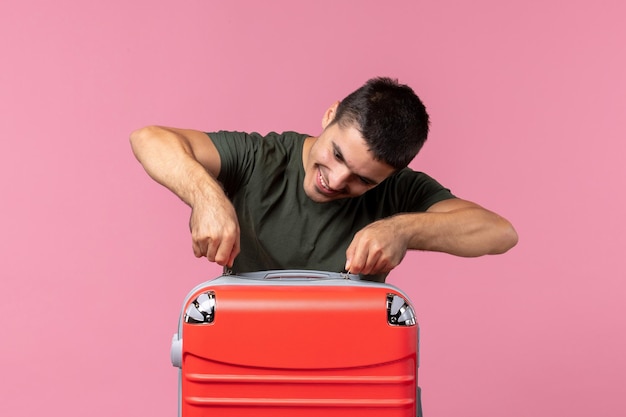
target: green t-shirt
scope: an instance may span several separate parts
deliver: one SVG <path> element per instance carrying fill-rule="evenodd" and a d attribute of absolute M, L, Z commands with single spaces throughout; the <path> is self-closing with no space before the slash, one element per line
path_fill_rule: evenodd
<path fill-rule="evenodd" d="M 307 196 L 303 188 L 304 172 L 302 157 L 303 144 L 308 135 L 289 132 L 278 134 L 273 132 L 263 137 L 257 133 L 221 132 L 208 133 L 221 156 L 221 170 L 218 178 L 235 207 L 240 225 L 241 251 L 235 260 L 232 268 L 235 273 L 277 269 L 298 269 L 321 270 L 338 272 L 343 271 L 346 260 L 345 252 L 356 232 L 373 221 L 403 212 L 423 212 L 436 202 L 454 197 L 450 191 L 425 174 L 406 168 L 396 173 L 360 197 L 342 199 L 324 203 L 314 202 Z M 386 278 L 385 274 L 363 278 L 382 282 Z"/>

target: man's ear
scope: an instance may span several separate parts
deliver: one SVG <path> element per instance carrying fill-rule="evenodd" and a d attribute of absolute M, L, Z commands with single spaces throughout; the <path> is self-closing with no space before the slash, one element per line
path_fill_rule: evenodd
<path fill-rule="evenodd" d="M 326 111 L 323 116 L 322 121 L 322 128 L 325 129 L 334 119 L 336 114 L 336 110 L 339 104 L 339 100 L 329 107 Z"/>

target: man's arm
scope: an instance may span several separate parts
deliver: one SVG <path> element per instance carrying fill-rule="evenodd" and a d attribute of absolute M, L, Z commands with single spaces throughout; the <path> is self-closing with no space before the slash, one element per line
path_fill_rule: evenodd
<path fill-rule="evenodd" d="M 221 169 L 221 160 L 215 146 L 205 133 L 198 131 L 152 126 L 137 130 L 131 134 L 130 141 L 134 153 L 150 177 L 170 190 L 192 208 L 190 223 L 194 254 L 198 257 L 205 256 L 210 260 L 222 265 L 231 266 L 239 251 L 239 226 L 235 210 L 216 179 Z"/>
<path fill-rule="evenodd" d="M 443 252 L 459 256 L 470 257 L 504 253 L 514 246 L 518 240 L 517 234 L 510 222 L 500 216 L 469 201 L 458 199 L 450 199 L 436 203 L 424 213 L 413 213 L 399 214 L 370 224 L 356 234 L 346 253 L 347 259 L 346 269 L 353 273 L 371 274 L 388 272 L 399 264 L 409 249 Z"/>

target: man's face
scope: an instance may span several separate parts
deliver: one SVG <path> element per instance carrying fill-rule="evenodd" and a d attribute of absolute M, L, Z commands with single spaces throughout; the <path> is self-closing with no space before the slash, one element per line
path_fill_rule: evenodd
<path fill-rule="evenodd" d="M 380 183 L 394 172 L 394 168 L 383 162 L 375 159 L 367 144 L 357 129 L 353 127 L 342 128 L 338 123 L 331 124 L 324 122 L 324 131 L 307 150 L 306 146 L 303 158 L 305 172 L 304 187 L 307 196 L 314 201 L 322 203 L 344 198 L 359 196 Z"/>

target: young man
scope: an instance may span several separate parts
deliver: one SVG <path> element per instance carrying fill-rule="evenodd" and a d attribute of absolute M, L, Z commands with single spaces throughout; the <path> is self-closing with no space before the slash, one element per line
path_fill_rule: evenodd
<path fill-rule="evenodd" d="M 517 235 L 511 224 L 502 217 L 471 202 L 457 198 L 428 175 L 406 168 L 426 140 L 429 122 L 425 107 L 410 87 L 388 78 L 374 78 L 326 111 L 322 120 L 323 132 L 317 137 L 290 132 L 262 137 L 255 133 L 223 132 L 205 133 L 197 131 L 151 126 L 132 132 L 131 139 L 133 151 L 150 176 L 180 197 L 192 210 L 190 222 L 194 254 L 237 272 L 274 269 L 312 269 L 361 274 L 365 279 L 384 281 L 388 273 L 401 262 L 408 249 L 439 251 L 461 256 L 478 256 L 505 252 L 517 243 Z"/>

